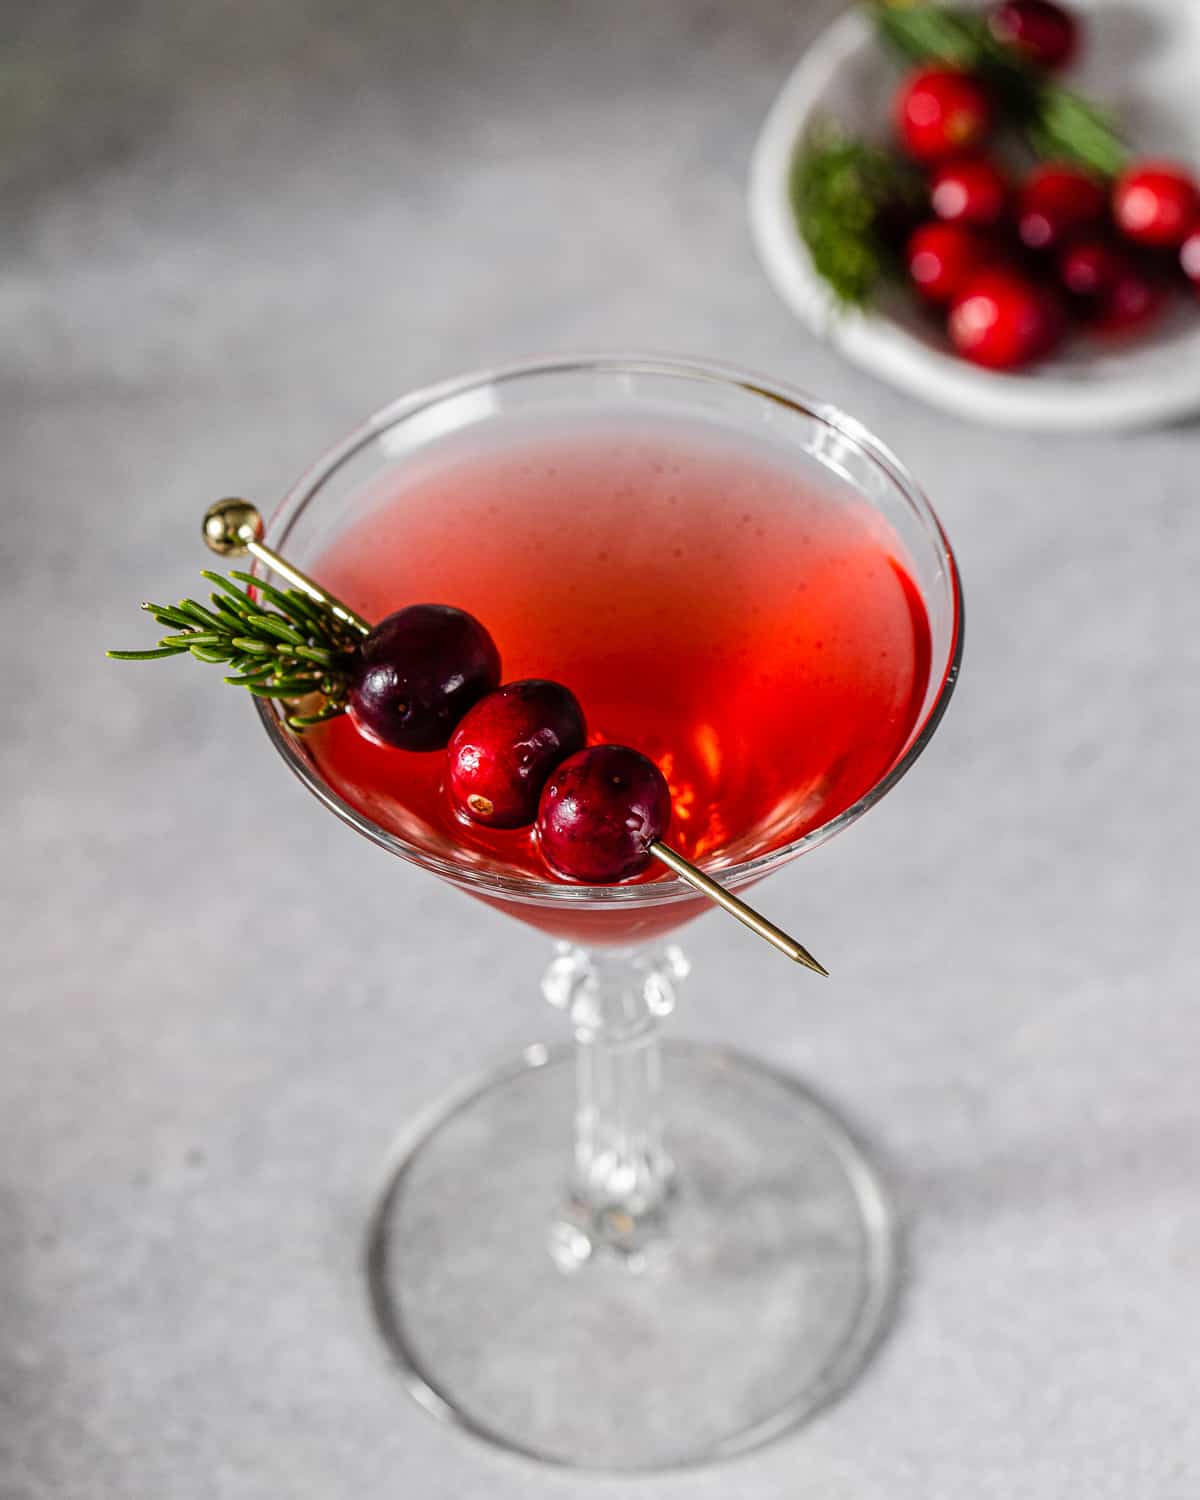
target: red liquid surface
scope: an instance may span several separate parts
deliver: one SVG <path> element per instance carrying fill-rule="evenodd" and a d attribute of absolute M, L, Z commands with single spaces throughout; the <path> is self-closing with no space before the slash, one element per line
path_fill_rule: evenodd
<path fill-rule="evenodd" d="M 627 743 L 650 755 L 664 771 L 674 796 L 669 842 L 708 868 L 740 862 L 792 841 L 852 805 L 892 767 L 909 739 L 926 690 L 930 652 L 927 616 L 894 532 L 869 506 L 831 476 L 824 488 L 788 469 L 786 458 L 698 424 L 613 418 L 444 450 L 396 471 L 370 498 L 373 508 L 309 565 L 318 578 L 370 620 L 413 602 L 448 602 L 474 613 L 490 630 L 501 652 L 505 681 L 533 675 L 560 679 L 576 693 L 587 713 L 590 741 Z M 530 831 L 490 832 L 459 821 L 444 795 L 444 753 L 410 754 L 371 743 L 343 716 L 305 737 L 308 749 L 327 784 L 368 818 L 418 846 L 466 865 L 553 881 Z M 584 941 L 626 941 L 679 924 L 704 906 L 690 902 L 659 909 L 584 911 L 502 904 L 527 921 Z M 656 863 L 639 880 L 665 878 Z"/>

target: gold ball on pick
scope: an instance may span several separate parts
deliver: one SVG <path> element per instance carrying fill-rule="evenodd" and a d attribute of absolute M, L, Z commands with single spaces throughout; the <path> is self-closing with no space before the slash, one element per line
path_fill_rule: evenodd
<path fill-rule="evenodd" d="M 262 539 L 264 527 L 260 513 L 252 503 L 241 498 L 231 497 L 219 500 L 209 507 L 204 517 L 203 534 L 207 546 L 216 553 L 227 556 L 237 556 L 246 553 L 248 542 Z"/>

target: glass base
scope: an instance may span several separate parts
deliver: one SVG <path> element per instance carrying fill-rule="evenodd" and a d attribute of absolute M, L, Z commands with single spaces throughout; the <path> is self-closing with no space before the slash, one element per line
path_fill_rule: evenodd
<path fill-rule="evenodd" d="M 666 1137 L 675 1165 L 670 1197 L 647 1222 L 596 1213 L 571 1200 L 563 1143 L 570 1138 L 575 1098 L 573 1054 L 536 1047 L 433 1111 L 405 1136 L 372 1219 L 368 1247 L 369 1288 L 377 1321 L 415 1396 L 431 1411 L 505 1447 L 558 1464 L 600 1469 L 649 1470 L 704 1462 L 754 1447 L 801 1422 L 850 1384 L 887 1325 L 895 1283 L 894 1226 L 886 1193 L 872 1165 L 835 1115 L 800 1083 L 729 1049 L 670 1041 L 664 1045 Z"/>

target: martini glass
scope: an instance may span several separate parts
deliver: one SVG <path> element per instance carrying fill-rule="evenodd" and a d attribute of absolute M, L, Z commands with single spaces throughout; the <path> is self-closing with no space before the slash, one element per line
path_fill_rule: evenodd
<path fill-rule="evenodd" d="M 677 877 L 595 888 L 553 881 L 417 817 L 371 815 L 371 797 L 326 774 L 318 736 L 293 736 L 273 703 L 258 702 L 266 731 L 292 769 L 325 806 L 369 840 L 559 940 L 541 979 L 541 994 L 564 1015 L 568 1046 L 531 1045 L 517 1060 L 474 1078 L 406 1130 L 395 1149 L 367 1230 L 366 1269 L 374 1317 L 411 1391 L 428 1410 L 506 1448 L 566 1466 L 648 1470 L 698 1463 L 746 1450 L 803 1421 L 853 1380 L 886 1327 L 895 1284 L 894 1224 L 884 1183 L 852 1132 L 808 1086 L 732 1049 L 660 1038 L 689 964 L 670 936 L 706 904 Z M 266 543 L 364 610 L 321 567 L 409 476 L 430 468 L 449 442 L 489 443 L 534 424 L 672 423 L 770 449 L 774 462 L 864 514 L 901 558 L 928 625 L 928 668 L 902 738 L 850 804 L 713 853 L 704 863 L 729 889 L 741 889 L 849 826 L 899 780 L 933 734 L 957 677 L 962 635 L 961 595 L 953 556 L 934 513 L 902 465 L 858 423 L 826 405 L 734 371 L 649 357 L 593 357 L 531 363 L 450 382 L 401 399 L 378 414 L 302 477 L 268 524 Z M 790 983 L 823 984 L 794 970 Z"/>

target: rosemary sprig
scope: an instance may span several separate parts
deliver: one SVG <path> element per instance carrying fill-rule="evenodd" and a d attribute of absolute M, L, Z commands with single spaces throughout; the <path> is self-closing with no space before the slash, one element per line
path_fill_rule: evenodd
<path fill-rule="evenodd" d="M 1079 94 L 1044 82 L 1037 96 L 1036 107 L 1025 127 L 1026 139 L 1037 155 L 1048 160 L 1073 160 L 1105 177 L 1116 177 L 1125 169 L 1130 157 L 1130 151 L 1117 136 L 1107 115 Z"/>
<path fill-rule="evenodd" d="M 905 62 L 937 61 L 969 71 L 976 70 L 989 50 L 990 35 L 982 18 L 977 14 L 924 3 L 899 3 L 894 0 L 870 0 L 866 7 L 881 40 Z"/>
<path fill-rule="evenodd" d="M 844 306 L 863 306 L 870 300 L 883 271 L 873 230 L 876 208 L 877 151 L 872 146 L 837 136 L 827 135 L 805 143 L 797 153 L 792 169 L 791 198 L 797 224 L 816 269 Z"/>
<path fill-rule="evenodd" d="M 997 102 L 1004 116 L 1021 132 L 1034 152 L 1043 159 L 1070 160 L 1105 176 L 1116 176 L 1130 155 L 1103 110 L 1026 64 L 1018 54 L 995 39 L 979 13 L 911 0 L 868 0 L 867 11 L 882 42 L 906 62 L 938 62 L 977 73 Z"/>
<path fill-rule="evenodd" d="M 207 606 L 189 598 L 170 606 L 145 602 L 141 607 L 168 631 L 154 649 L 106 652 L 113 659 L 142 661 L 187 654 L 201 661 L 233 667 L 225 682 L 246 688 L 253 696 L 287 701 L 320 694 L 324 701 L 313 713 L 287 713 L 286 722 L 298 732 L 345 712 L 350 670 L 360 637 L 329 610 L 295 589 L 281 590 L 251 574 L 234 570 L 228 577 L 204 569 L 202 576 L 215 585 Z"/>
<path fill-rule="evenodd" d="M 888 213 L 902 214 L 920 192 L 919 179 L 908 165 L 888 151 L 826 128 L 803 143 L 794 158 L 791 180 L 792 210 L 815 267 L 843 306 L 862 307 L 870 301 L 880 282 L 898 269 L 882 227 Z"/>

